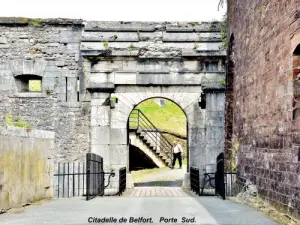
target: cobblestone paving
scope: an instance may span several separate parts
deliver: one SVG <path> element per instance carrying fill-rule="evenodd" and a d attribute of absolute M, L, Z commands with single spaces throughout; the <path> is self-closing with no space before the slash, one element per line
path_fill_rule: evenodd
<path fill-rule="evenodd" d="M 183 197 L 190 196 L 179 187 L 136 187 L 136 188 L 129 190 L 128 190 L 121 196 L 125 197 L 127 196 L 134 197 Z"/>

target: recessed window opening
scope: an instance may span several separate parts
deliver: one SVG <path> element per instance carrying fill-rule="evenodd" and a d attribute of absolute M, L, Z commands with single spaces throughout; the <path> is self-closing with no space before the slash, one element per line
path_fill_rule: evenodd
<path fill-rule="evenodd" d="M 296 48 L 293 53 L 293 75 L 294 79 L 300 80 L 300 43 Z"/>
<path fill-rule="evenodd" d="M 42 77 L 34 75 L 21 75 L 16 77 L 16 84 L 19 92 L 42 92 Z"/>
<path fill-rule="evenodd" d="M 294 87 L 294 96 L 293 109 L 294 107 L 293 114 L 293 119 L 296 119 L 300 117 L 300 43 L 295 49 L 293 53 L 293 69 Z"/>

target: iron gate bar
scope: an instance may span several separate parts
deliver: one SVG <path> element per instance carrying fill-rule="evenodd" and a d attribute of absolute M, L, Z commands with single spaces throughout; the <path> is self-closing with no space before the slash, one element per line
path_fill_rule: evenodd
<path fill-rule="evenodd" d="M 200 184 L 199 169 L 195 167 L 190 167 L 190 180 L 191 190 L 197 194 L 198 195 L 200 195 Z"/>
<path fill-rule="evenodd" d="M 218 155 L 216 160 L 217 164 L 217 168 L 215 178 L 215 184 L 216 186 L 215 191 L 216 195 L 220 196 L 224 201 L 226 197 L 225 191 L 224 176 L 224 154 L 223 152 Z"/>
<path fill-rule="evenodd" d="M 215 181 L 215 173 L 205 173 L 204 176 L 204 184 L 201 188 L 201 192 L 200 195 L 202 196 L 206 195 L 204 196 L 210 196 L 212 195 L 208 195 L 204 194 L 204 188 L 205 188 L 208 182 L 210 186 L 214 189 L 215 189 L 215 185 L 211 185 L 213 184 L 210 182 Z M 208 180 L 205 179 L 208 177 Z M 214 193 L 213 197 L 215 195 Z M 212 176 L 213 174 L 213 178 Z"/>
<path fill-rule="evenodd" d="M 126 189 L 126 167 L 122 167 L 124 168 L 120 168 L 119 171 L 119 190 L 118 195 L 121 195 Z"/>

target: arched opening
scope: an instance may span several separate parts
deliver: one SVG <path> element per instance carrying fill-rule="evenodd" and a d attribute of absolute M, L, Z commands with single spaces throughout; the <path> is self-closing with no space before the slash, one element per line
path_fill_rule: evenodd
<path fill-rule="evenodd" d="M 187 172 L 189 163 L 188 135 L 187 118 L 186 114 L 178 104 L 166 98 L 158 97 L 147 99 L 137 104 L 131 112 L 128 119 L 128 132 L 129 154 L 128 168 L 133 176 L 135 186 L 181 186 L 184 178 L 184 174 Z M 180 152 L 173 155 L 174 144 L 178 146 L 176 147 Z M 174 157 L 177 159 L 174 166 Z M 181 168 L 180 165 L 180 158 L 181 160 Z"/>
<path fill-rule="evenodd" d="M 298 119 L 300 116 L 300 44 L 298 44 L 293 53 L 293 72 L 294 90 L 294 98 L 293 109 L 294 107 L 293 114 L 293 119 Z"/>

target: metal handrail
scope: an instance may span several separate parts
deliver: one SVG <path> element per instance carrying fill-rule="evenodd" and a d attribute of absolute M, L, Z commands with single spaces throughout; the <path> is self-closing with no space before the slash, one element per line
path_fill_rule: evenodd
<path fill-rule="evenodd" d="M 160 132 L 152 123 L 145 115 L 141 110 L 137 109 L 134 109 L 139 111 L 140 114 L 141 112 L 141 116 L 142 114 L 145 118 L 146 119 L 147 119 L 149 123 L 153 126 L 154 129 L 160 133 Z M 172 145 L 163 135 L 164 138 L 168 143 L 172 148 Z"/>
<path fill-rule="evenodd" d="M 161 133 L 159 129 L 157 129 L 155 125 L 148 119 L 142 111 L 138 109 L 134 109 L 131 114 L 129 118 L 129 128 L 133 128 L 140 131 L 150 138 L 156 146 L 157 148 L 159 144 L 160 149 L 160 153 L 161 153 L 172 160 L 172 145 L 166 137 Z M 158 142 L 157 137 L 157 133 L 161 134 L 160 135 L 160 139 L 159 143 Z M 130 125 L 130 123 L 134 123 L 134 125 Z"/>

